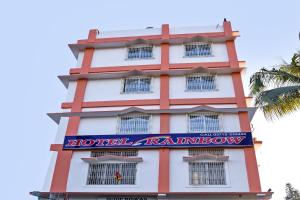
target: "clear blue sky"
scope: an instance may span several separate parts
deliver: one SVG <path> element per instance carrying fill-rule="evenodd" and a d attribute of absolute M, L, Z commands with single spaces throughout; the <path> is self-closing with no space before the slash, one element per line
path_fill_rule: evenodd
<path fill-rule="evenodd" d="M 261 67 L 279 63 L 283 59 L 289 59 L 293 52 L 300 49 L 298 35 L 300 28 L 300 0 L 273 1 L 269 0 L 235 1 L 231 0 L 223 1 L 212 0 L 208 1 L 194 0 L 177 1 L 165 0 L 140 1 L 132 0 L 72 1 L 68 0 L 62 1 L 55 0 L 47 1 L 29 0 L 25 1 L 3 0 L 0 4 L 0 35 L 1 45 L 0 52 L 1 76 L 0 80 L 1 94 L 1 139 L 0 152 L 1 156 L 0 177 L 1 199 L 22 200 L 35 198 L 29 196 L 28 191 L 38 190 L 42 187 L 50 157 L 49 146 L 54 139 L 56 133 L 57 125 L 46 116 L 46 112 L 54 112 L 60 110 L 60 103 L 64 101 L 66 90 L 56 77 L 58 75 L 67 74 L 69 68 L 75 65 L 75 59 L 68 48 L 67 44 L 86 37 L 89 29 L 111 30 L 144 28 L 148 26 L 160 27 L 162 23 L 168 23 L 172 26 L 207 25 L 221 24 L 224 17 L 231 21 L 235 29 L 240 30 L 242 36 L 237 41 L 237 49 L 240 60 L 246 60 L 248 69 L 245 81 L 248 86 L 249 75 Z M 256 134 L 261 136 L 265 143 L 262 150 L 261 175 L 264 191 L 271 187 L 275 192 L 274 200 L 282 199 L 284 192 L 284 184 L 289 181 L 300 190 L 299 160 L 299 130 L 297 126 L 300 120 L 300 114 L 298 113 L 279 122 L 265 122 L 260 113 L 254 118 Z M 289 141 L 286 137 L 296 137 Z"/>

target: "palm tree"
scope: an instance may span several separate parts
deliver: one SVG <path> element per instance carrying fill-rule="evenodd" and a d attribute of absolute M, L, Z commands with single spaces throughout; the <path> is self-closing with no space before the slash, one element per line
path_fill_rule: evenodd
<path fill-rule="evenodd" d="M 279 118 L 288 114 L 292 113 L 300 108 L 300 51 L 293 55 L 290 63 L 285 62 L 282 64 L 269 70 L 265 68 L 261 69 L 250 77 L 250 87 L 251 93 L 255 98 L 255 105 L 260 108 L 263 112 L 266 118 L 271 120 L 275 118 Z"/>

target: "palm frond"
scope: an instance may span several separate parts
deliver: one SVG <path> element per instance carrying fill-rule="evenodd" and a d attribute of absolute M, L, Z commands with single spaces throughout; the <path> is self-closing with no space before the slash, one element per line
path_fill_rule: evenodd
<path fill-rule="evenodd" d="M 277 87 L 285 85 L 296 85 L 300 84 L 300 76 L 297 76 L 285 71 L 278 69 L 273 68 L 272 70 L 268 70 L 264 68 L 263 68 L 258 72 L 257 72 L 251 76 L 250 81 L 250 90 L 252 95 L 255 95 L 265 90 L 270 87 Z"/>
<path fill-rule="evenodd" d="M 287 63 L 281 66 L 281 70 L 284 71 L 285 71 L 296 76 L 300 76 L 300 51 L 296 53 L 295 53 L 292 58 L 290 63 L 288 65 Z"/>
<path fill-rule="evenodd" d="M 255 98 L 255 105 L 261 108 L 266 118 L 269 119 L 279 118 L 297 110 L 300 108 L 300 85 L 296 85 L 298 86 L 292 86 L 280 87 L 260 92 Z"/>

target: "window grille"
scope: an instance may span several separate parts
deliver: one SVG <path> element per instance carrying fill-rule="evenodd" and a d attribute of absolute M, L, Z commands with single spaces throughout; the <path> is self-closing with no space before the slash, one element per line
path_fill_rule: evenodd
<path fill-rule="evenodd" d="M 143 46 L 141 47 L 130 47 L 128 50 L 128 57 L 126 58 L 131 59 L 143 59 L 152 58 L 153 51 L 153 47 L 151 46 Z"/>
<path fill-rule="evenodd" d="M 148 198 L 146 197 L 107 197 L 106 200 L 148 200 Z"/>
<path fill-rule="evenodd" d="M 200 113 L 198 114 L 190 114 L 188 118 L 189 122 L 189 132 L 219 132 L 220 130 L 220 124 L 219 115 L 215 114 L 204 114 Z"/>
<path fill-rule="evenodd" d="M 132 78 L 127 78 L 124 80 L 124 84 L 123 91 L 125 93 L 133 93 L 146 92 L 150 92 L 151 78 L 147 77 L 134 77 Z"/>
<path fill-rule="evenodd" d="M 215 90 L 216 88 L 216 79 L 214 75 L 208 75 L 196 74 L 198 75 L 194 75 L 186 77 L 186 90 L 189 91 L 206 91 Z"/>
<path fill-rule="evenodd" d="M 136 168 L 137 163 L 98 163 L 96 164 L 91 164 L 90 163 L 88 172 L 87 185 L 116 185 L 118 184 L 123 185 L 133 185 L 135 184 L 136 174 L 137 169 Z M 119 181 L 115 178 L 115 174 L 118 173 L 121 175 L 121 179 Z"/>
<path fill-rule="evenodd" d="M 188 44 L 186 45 L 185 46 L 185 56 L 189 57 L 198 56 L 210 56 L 212 55 L 211 48 L 211 44 Z"/>
<path fill-rule="evenodd" d="M 136 150 L 124 150 L 120 151 L 116 150 L 105 150 L 103 151 L 92 151 L 91 153 L 91 157 L 97 157 L 110 155 L 121 156 L 129 157 L 133 157 L 138 155 L 138 151 Z"/>
<path fill-rule="evenodd" d="M 143 133 L 149 133 L 150 125 L 150 117 L 149 115 L 141 114 L 134 114 L 136 115 L 131 115 L 121 116 L 119 122 L 119 126 L 118 133 L 120 134 L 124 134 Z"/>
<path fill-rule="evenodd" d="M 189 156 L 194 156 L 198 155 L 211 154 L 219 156 L 220 155 L 224 155 L 224 149 L 219 149 L 209 148 L 211 149 L 201 148 L 202 149 L 198 148 L 192 148 L 194 149 L 189 149 Z"/>
<path fill-rule="evenodd" d="M 224 164 L 223 162 L 200 162 L 196 163 L 189 163 L 189 175 L 190 185 L 226 185 L 226 180 Z"/>

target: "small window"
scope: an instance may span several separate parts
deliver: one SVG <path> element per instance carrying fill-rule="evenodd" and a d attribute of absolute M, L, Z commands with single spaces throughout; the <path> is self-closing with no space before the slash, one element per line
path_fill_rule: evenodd
<path fill-rule="evenodd" d="M 189 181 L 190 185 L 226 185 L 226 179 L 224 162 L 192 162 L 194 163 L 189 163 Z"/>
<path fill-rule="evenodd" d="M 131 115 L 121 116 L 119 120 L 119 126 L 118 133 L 121 134 L 138 134 L 149 133 L 150 121 L 150 117 L 149 115 L 139 114 L 134 114 L 136 115 Z"/>
<path fill-rule="evenodd" d="M 215 114 L 207 114 L 199 113 L 197 114 L 191 114 L 188 116 L 189 126 L 189 132 L 193 133 L 202 132 L 219 132 L 220 130 L 220 124 L 219 115 Z"/>
<path fill-rule="evenodd" d="M 146 197 L 141 197 L 135 196 L 137 197 L 107 197 L 106 200 L 148 200 L 148 198 Z"/>
<path fill-rule="evenodd" d="M 141 47 L 130 47 L 128 50 L 128 54 L 127 58 L 130 59 L 145 59 L 152 58 L 153 56 L 153 47 L 151 46 L 143 46 Z"/>
<path fill-rule="evenodd" d="M 137 168 L 136 170 L 137 163 L 98 163 L 96 164 L 91 164 L 90 163 L 88 172 L 87 185 L 135 185 L 136 175 Z"/>
<path fill-rule="evenodd" d="M 209 91 L 216 90 L 216 79 L 214 75 L 210 75 L 196 74 L 198 75 L 194 75 L 188 76 L 186 78 L 186 90 L 189 91 Z"/>
<path fill-rule="evenodd" d="M 207 154 L 218 155 L 216 156 L 224 155 L 224 149 L 220 149 L 210 148 L 209 149 L 203 148 L 192 148 L 194 149 L 189 149 L 189 156 L 194 156 Z"/>
<path fill-rule="evenodd" d="M 92 151 L 91 153 L 91 157 L 96 157 L 112 155 L 116 156 L 133 157 L 137 156 L 138 155 L 138 151 L 136 150 L 103 150 L 99 151 Z"/>
<path fill-rule="evenodd" d="M 151 78 L 149 77 L 130 77 L 132 78 L 128 78 L 124 79 L 123 93 L 143 93 L 150 92 Z"/>
<path fill-rule="evenodd" d="M 211 48 L 211 44 L 188 44 L 186 45 L 185 46 L 185 56 L 188 57 L 207 56 L 211 56 L 212 55 Z"/>

